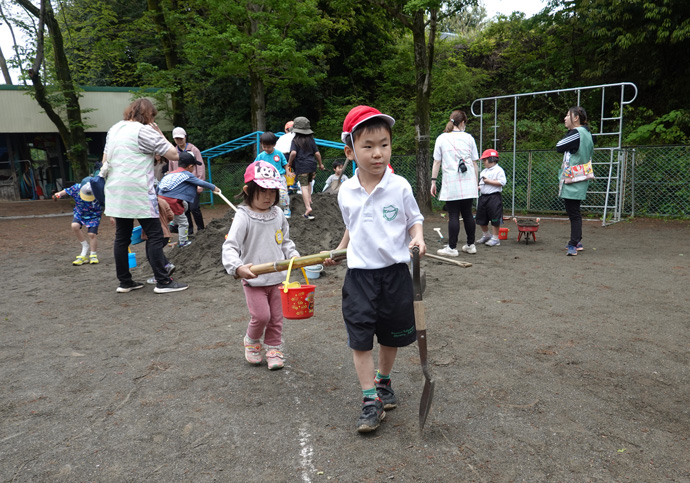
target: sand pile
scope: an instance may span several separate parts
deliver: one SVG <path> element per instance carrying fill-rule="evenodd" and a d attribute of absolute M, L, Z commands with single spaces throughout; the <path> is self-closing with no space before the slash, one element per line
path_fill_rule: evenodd
<path fill-rule="evenodd" d="M 311 221 L 304 218 L 304 206 L 300 195 L 291 196 L 292 217 L 289 221 L 290 227 L 290 236 L 302 256 L 336 248 L 344 232 L 344 224 L 338 207 L 337 196 L 317 193 L 313 197 L 313 214 L 316 219 Z M 227 214 L 208 223 L 205 229 L 196 234 L 191 245 L 182 249 L 175 247 L 168 254 L 169 260 L 177 266 L 177 273 L 182 281 L 196 280 L 210 281 L 228 276 L 221 262 L 221 248 L 232 222 L 234 211 L 229 207 Z"/>

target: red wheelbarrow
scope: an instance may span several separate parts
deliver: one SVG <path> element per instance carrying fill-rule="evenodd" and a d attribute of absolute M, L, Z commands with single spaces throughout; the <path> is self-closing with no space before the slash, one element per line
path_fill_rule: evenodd
<path fill-rule="evenodd" d="M 539 227 L 540 218 L 527 218 L 519 219 L 514 216 L 513 221 L 517 224 L 518 230 L 518 236 L 517 240 L 519 243 L 524 234 L 526 243 L 527 245 L 529 242 L 530 234 L 532 237 L 534 242 L 536 242 L 536 233 Z"/>

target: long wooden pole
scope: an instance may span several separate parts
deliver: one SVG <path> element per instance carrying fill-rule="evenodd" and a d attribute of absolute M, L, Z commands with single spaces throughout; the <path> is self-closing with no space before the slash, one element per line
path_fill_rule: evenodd
<path fill-rule="evenodd" d="M 343 249 L 332 251 L 308 255 L 295 258 L 292 267 L 294 269 L 312 265 L 320 263 L 329 258 L 336 260 L 341 260 L 347 257 L 347 249 Z M 268 273 L 283 271 L 287 270 L 290 264 L 290 259 L 282 260 L 255 265 L 253 265 L 250 269 L 254 274 L 258 275 Z"/>

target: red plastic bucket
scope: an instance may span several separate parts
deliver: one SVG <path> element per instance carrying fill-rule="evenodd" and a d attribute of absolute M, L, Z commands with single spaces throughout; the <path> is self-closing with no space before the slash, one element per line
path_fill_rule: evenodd
<path fill-rule="evenodd" d="M 315 285 L 303 285 L 300 287 L 288 288 L 286 293 L 282 288 L 280 292 L 281 296 L 283 314 L 286 319 L 305 319 L 314 316 L 314 303 Z"/>
<path fill-rule="evenodd" d="M 500 227 L 502 228 L 499 228 L 499 234 L 498 238 L 501 240 L 506 240 L 508 239 L 508 235 L 509 229 L 504 227 Z"/>
<path fill-rule="evenodd" d="M 290 283 L 289 281 L 293 263 L 296 257 L 293 257 L 288 267 L 286 279 L 283 286 L 280 291 L 282 306 L 283 316 L 288 319 L 305 319 L 314 316 L 314 301 L 315 285 L 310 285 L 304 268 L 300 268 L 307 284 L 301 285 L 297 282 Z M 289 285 L 299 285 L 292 287 Z"/>

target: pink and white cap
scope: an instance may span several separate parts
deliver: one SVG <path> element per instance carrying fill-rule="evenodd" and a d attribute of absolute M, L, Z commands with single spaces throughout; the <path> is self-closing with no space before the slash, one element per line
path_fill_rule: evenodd
<path fill-rule="evenodd" d="M 395 120 L 390 116 L 382 113 L 378 110 L 369 106 L 361 105 L 352 108 L 346 117 L 343 124 L 343 131 L 341 135 L 341 140 L 345 143 L 348 136 L 350 136 L 355 129 L 362 123 L 370 119 L 377 117 L 383 118 L 391 127 L 395 124 Z"/>
<path fill-rule="evenodd" d="M 246 168 L 244 176 L 244 182 L 247 183 L 253 181 L 261 187 L 267 189 L 280 189 L 282 185 L 281 176 L 275 167 L 264 161 L 255 161 Z"/>

